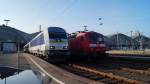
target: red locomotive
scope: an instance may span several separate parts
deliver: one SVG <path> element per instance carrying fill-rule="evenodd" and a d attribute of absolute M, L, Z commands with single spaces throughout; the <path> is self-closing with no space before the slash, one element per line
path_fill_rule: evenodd
<path fill-rule="evenodd" d="M 106 46 L 104 42 L 104 37 L 103 35 L 96 32 L 90 31 L 78 31 L 80 32 L 73 33 L 69 35 L 69 46 L 70 50 L 73 55 L 80 56 L 85 57 L 83 56 L 88 56 L 89 59 L 89 55 L 91 57 L 97 56 L 96 57 L 98 56 L 99 57 L 105 56 Z"/>

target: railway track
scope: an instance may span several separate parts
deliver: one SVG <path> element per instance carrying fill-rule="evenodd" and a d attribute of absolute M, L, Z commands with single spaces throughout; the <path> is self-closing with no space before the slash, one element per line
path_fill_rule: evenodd
<path fill-rule="evenodd" d="M 96 69 L 94 70 L 102 71 L 108 73 L 113 73 L 115 75 L 127 78 L 134 80 L 136 80 L 144 82 L 148 84 L 150 84 L 150 69 L 149 71 L 150 64 L 146 62 L 147 63 L 141 62 L 133 62 L 127 61 L 129 62 L 125 61 L 127 62 L 123 61 L 117 62 L 116 61 L 110 62 L 107 61 L 106 63 L 104 62 L 99 63 L 95 64 L 90 63 L 88 64 L 78 64 L 81 66 L 85 66 L 89 68 Z"/>
<path fill-rule="evenodd" d="M 62 64 L 55 64 L 58 66 L 68 71 L 76 74 L 82 76 L 89 78 L 93 80 L 108 84 L 150 84 L 150 62 L 145 62 L 127 61 L 107 59 L 108 60 L 99 60 L 101 61 L 97 63 L 81 62 L 69 62 Z"/>
<path fill-rule="evenodd" d="M 75 64 L 70 64 L 66 65 L 60 65 L 58 66 L 73 73 L 86 77 L 91 79 L 97 81 L 108 84 L 147 84 L 141 81 L 135 80 L 120 76 L 114 74 L 109 72 L 105 72 L 98 70 L 94 68 L 90 68 L 88 67 L 82 66 Z"/>
<path fill-rule="evenodd" d="M 66 70 L 76 74 L 82 76 L 89 78 L 93 80 L 108 84 L 150 84 L 150 62 L 128 61 L 124 61 L 120 60 L 116 61 L 116 60 L 111 61 L 107 60 L 109 61 L 101 61 L 97 63 L 85 63 L 79 62 L 73 63 L 75 62 L 70 62 L 65 64 L 61 64 L 58 66 Z"/>
<path fill-rule="evenodd" d="M 118 65 L 113 64 L 111 65 L 104 64 L 106 65 L 100 64 L 99 64 L 95 67 L 93 68 L 95 68 L 99 69 L 97 68 L 101 69 L 105 68 L 104 69 L 107 67 L 111 68 L 110 67 L 113 69 L 122 70 L 123 71 L 127 71 L 133 73 L 137 73 L 137 74 L 150 76 L 150 68 L 148 67 L 142 66 L 144 67 L 135 66 L 135 69 L 132 65 L 132 67 L 128 65 L 118 64 L 120 65 L 116 64 Z M 112 65 L 113 65 L 113 66 L 112 67 Z M 138 67 L 138 68 L 137 69 L 137 67 Z"/>
<path fill-rule="evenodd" d="M 129 72 L 138 73 L 142 75 L 146 75 L 150 76 L 150 71 L 146 70 L 139 70 L 127 68 L 123 68 L 120 70 L 124 70 Z"/>

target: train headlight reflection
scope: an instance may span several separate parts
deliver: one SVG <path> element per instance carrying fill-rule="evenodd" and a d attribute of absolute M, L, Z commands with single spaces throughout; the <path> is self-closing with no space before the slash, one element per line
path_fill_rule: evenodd
<path fill-rule="evenodd" d="M 68 46 L 63 46 L 63 49 L 68 49 Z"/>
<path fill-rule="evenodd" d="M 55 46 L 50 46 L 50 49 L 55 49 Z"/>

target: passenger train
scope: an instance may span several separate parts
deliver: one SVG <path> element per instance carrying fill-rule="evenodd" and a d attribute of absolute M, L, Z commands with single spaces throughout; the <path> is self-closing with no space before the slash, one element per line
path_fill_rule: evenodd
<path fill-rule="evenodd" d="M 24 51 L 27 52 L 41 56 L 51 61 L 62 61 L 66 60 L 69 56 L 70 52 L 69 51 L 68 44 L 67 35 L 66 31 L 62 28 L 58 27 L 48 27 L 48 28 L 40 33 L 27 44 L 24 47 Z"/>
<path fill-rule="evenodd" d="M 76 58 L 80 58 L 80 57 L 85 59 L 86 58 L 90 58 L 90 59 L 99 57 L 103 57 L 105 56 L 106 46 L 104 41 L 104 37 L 103 35 L 93 31 L 80 31 L 78 32 L 77 32 L 70 34 L 68 40 L 69 38 L 69 47 L 71 52 L 75 57 Z M 76 56 L 81 56 L 79 57 Z"/>

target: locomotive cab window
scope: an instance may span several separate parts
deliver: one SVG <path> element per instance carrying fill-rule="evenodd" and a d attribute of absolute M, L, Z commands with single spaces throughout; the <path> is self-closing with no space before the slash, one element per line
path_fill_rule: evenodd
<path fill-rule="evenodd" d="M 98 34 L 92 33 L 91 32 L 88 36 L 88 37 L 91 43 L 92 42 L 102 42 L 103 40 L 103 36 Z"/>
<path fill-rule="evenodd" d="M 67 39 L 67 35 L 64 33 L 49 33 L 49 38 L 56 38 Z"/>

